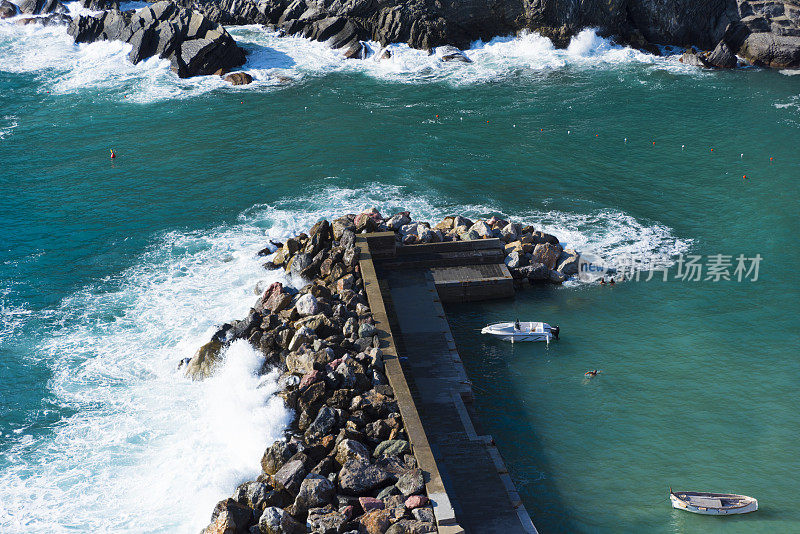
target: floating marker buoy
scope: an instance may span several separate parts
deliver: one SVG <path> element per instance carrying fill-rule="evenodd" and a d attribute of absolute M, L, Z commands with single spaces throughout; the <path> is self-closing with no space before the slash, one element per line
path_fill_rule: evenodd
<path fill-rule="evenodd" d="M 624 142 L 627 143 L 627 138 L 624 138 Z"/>
<path fill-rule="evenodd" d="M 116 155 L 113 149 L 110 149 L 110 157 L 111 159 L 115 159 L 116 157 Z"/>
<path fill-rule="evenodd" d="M 599 134 L 594 135 L 597 137 L 599 137 Z"/>
<path fill-rule="evenodd" d="M 567 134 L 569 135 L 571 133 L 568 129 Z"/>
<path fill-rule="evenodd" d="M 684 150 L 685 145 L 681 145 L 682 150 Z"/>
<path fill-rule="evenodd" d="M 487 120 L 486 123 L 489 123 L 489 120 Z"/>
<path fill-rule="evenodd" d="M 746 179 L 747 178 L 746 175 L 743 175 L 743 179 Z"/>
<path fill-rule="evenodd" d="M 654 146 L 655 145 L 655 141 L 652 141 L 652 145 Z"/>
<path fill-rule="evenodd" d="M 511 126 L 514 128 L 517 126 L 515 124 Z"/>
<path fill-rule="evenodd" d="M 439 117 L 438 113 L 436 116 L 437 120 Z"/>
<path fill-rule="evenodd" d="M 711 148 L 711 152 L 715 151 L 713 150 L 715 149 Z"/>
<path fill-rule="evenodd" d="M 774 158 L 772 157 L 770 157 L 770 161 L 773 161 Z"/>
<path fill-rule="evenodd" d="M 243 101 L 241 101 L 240 104 L 243 104 Z"/>
<path fill-rule="evenodd" d="M 743 153 L 740 153 L 740 158 L 743 158 Z"/>
<path fill-rule="evenodd" d="M 544 129 L 540 128 L 540 132 L 543 132 L 543 130 Z"/>
<path fill-rule="evenodd" d="M 463 121 L 463 117 L 460 117 L 460 121 L 464 122 Z"/>

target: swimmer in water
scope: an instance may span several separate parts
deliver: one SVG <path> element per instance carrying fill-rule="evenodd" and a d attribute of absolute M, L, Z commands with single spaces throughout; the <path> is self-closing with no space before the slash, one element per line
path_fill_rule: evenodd
<path fill-rule="evenodd" d="M 615 283 L 613 276 L 610 280 L 609 284 L 612 285 L 616 284 Z"/>
<path fill-rule="evenodd" d="M 601 277 L 599 282 L 601 286 L 602 285 L 605 285 L 606 283 L 603 277 Z"/>
<path fill-rule="evenodd" d="M 116 157 L 116 155 L 113 149 L 110 149 L 110 157 L 111 159 L 115 159 Z"/>
<path fill-rule="evenodd" d="M 588 371 L 585 374 L 585 376 L 590 377 L 594 377 L 602 371 L 595 369 L 594 370 Z"/>

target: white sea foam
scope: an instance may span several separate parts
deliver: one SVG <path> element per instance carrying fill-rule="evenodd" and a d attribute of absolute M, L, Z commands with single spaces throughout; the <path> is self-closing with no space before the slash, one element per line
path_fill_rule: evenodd
<path fill-rule="evenodd" d="M 263 357 L 244 343 L 233 343 L 225 354 L 225 362 L 216 376 L 200 384 L 187 381 L 176 369 L 176 363 L 206 341 L 216 324 L 245 315 L 255 298 L 253 287 L 258 281 L 269 278 L 255 253 L 265 240 L 262 229 L 244 224 L 203 234 L 168 234 L 143 258 L 140 265 L 120 275 L 119 279 L 101 282 L 66 298 L 59 308 L 44 314 L 53 327 L 51 337 L 30 356 L 50 365 L 53 377 L 47 385 L 56 404 L 76 411 L 44 435 L 24 431 L 0 458 L 0 531 L 5 532 L 195 532 L 205 525 L 216 501 L 230 494 L 237 484 L 260 474 L 259 457 L 270 442 L 280 437 L 291 416 L 279 398 L 271 395 L 277 390 L 277 376 L 255 376 Z"/>
<path fill-rule="evenodd" d="M 774 104 L 774 107 L 781 109 L 789 109 L 800 110 L 800 95 L 791 96 L 787 101 L 783 102 L 778 102 Z"/>
<path fill-rule="evenodd" d="M 656 56 L 618 45 L 598 36 L 594 30 L 585 30 L 576 35 L 566 50 L 556 49 L 549 40 L 535 33 L 528 33 L 515 37 L 499 37 L 485 43 L 477 40 L 465 53 L 473 63 L 442 62 L 437 55 L 398 44 L 387 46 L 392 58 L 379 60 L 380 44 L 372 42 L 366 44 L 370 54 L 365 60 L 348 60 L 325 44 L 298 37 L 282 37 L 259 26 L 229 27 L 230 34 L 249 52 L 247 63 L 241 68 L 254 77 L 253 85 L 233 87 L 218 76 L 203 76 L 182 80 L 169 70 L 169 61 L 153 57 L 134 66 L 126 59 L 131 45 L 119 42 L 102 42 L 75 45 L 63 26 L 16 25 L 12 19 L 0 22 L 0 70 L 37 74 L 44 89 L 59 94 L 101 89 L 107 97 L 145 103 L 159 100 L 188 98 L 214 90 L 237 91 L 270 91 L 285 84 L 280 78 L 299 79 L 311 76 L 323 76 L 333 72 L 358 72 L 371 77 L 401 83 L 443 82 L 458 85 L 493 82 L 501 79 L 534 76 L 553 70 L 638 65 L 643 68 L 706 75 L 699 69 L 688 67 L 677 61 L 678 55 Z M 91 13 L 74 2 L 69 5 L 72 16 Z M 130 3 L 129 8 L 142 7 L 137 3 Z"/>
<path fill-rule="evenodd" d="M 6 139 L 11 136 L 13 131 L 18 125 L 18 117 L 13 115 L 6 115 L 0 123 L 0 140 Z"/>

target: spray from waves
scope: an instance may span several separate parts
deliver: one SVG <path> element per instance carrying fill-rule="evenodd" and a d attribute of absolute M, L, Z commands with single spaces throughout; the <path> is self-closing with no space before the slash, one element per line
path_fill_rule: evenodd
<path fill-rule="evenodd" d="M 176 369 L 177 360 L 190 355 L 209 337 L 215 325 L 245 314 L 255 298 L 253 286 L 268 277 L 255 253 L 264 243 L 264 231 L 248 224 L 201 233 L 165 235 L 137 265 L 112 280 L 100 281 L 64 300 L 58 308 L 45 313 L 41 320 L 49 322 L 49 336 L 29 357 L 48 364 L 53 375 L 48 384 L 52 402 L 73 413 L 45 432 L 27 428 L 19 429 L 0 457 L 0 532 L 59 532 L 69 530 L 104 532 L 196 532 L 205 525 L 216 501 L 229 494 L 237 484 L 260 474 L 259 458 L 270 441 L 279 438 L 291 418 L 281 399 L 273 395 L 277 389 L 277 375 L 256 376 L 264 357 L 244 343 L 230 345 L 219 373 L 203 383 L 190 383 Z"/>
<path fill-rule="evenodd" d="M 332 50 L 324 44 L 298 37 L 280 37 L 275 33 L 252 26 L 228 28 L 237 41 L 253 51 L 244 69 L 257 79 L 266 79 L 276 74 L 292 77 L 325 75 L 330 72 L 359 72 L 372 77 L 399 83 L 445 82 L 455 85 L 464 85 L 493 82 L 508 78 L 516 78 L 559 69 L 583 69 L 601 66 L 608 68 L 635 65 L 657 68 L 679 73 L 700 73 L 699 69 L 688 67 L 678 61 L 679 55 L 657 56 L 615 44 L 608 39 L 600 37 L 594 29 L 584 30 L 574 37 L 566 50 L 556 49 L 550 40 L 536 33 L 526 33 L 513 37 L 497 37 L 488 42 L 476 41 L 464 54 L 472 60 L 471 64 L 442 62 L 437 55 L 414 49 L 405 44 L 393 44 L 385 47 L 392 55 L 387 59 L 380 59 L 381 46 L 373 41 L 366 44 L 371 53 L 365 60 L 357 61 L 344 59 L 338 51 Z"/>
<path fill-rule="evenodd" d="M 205 525 L 215 502 L 230 493 L 236 484 L 259 475 L 259 457 L 270 441 L 278 438 L 291 419 L 281 400 L 273 395 L 277 388 L 276 375 L 256 376 L 263 357 L 244 342 L 232 344 L 225 354 L 225 363 L 214 377 L 198 384 L 185 380 L 175 368 L 177 361 L 192 354 L 214 332 L 214 325 L 245 315 L 255 299 L 254 287 L 277 280 L 288 282 L 282 273 L 264 271 L 257 253 L 269 239 L 282 239 L 305 230 L 317 220 L 377 206 L 385 215 L 406 208 L 418 219 L 434 221 L 454 212 L 477 218 L 495 214 L 530 223 L 559 236 L 569 246 L 605 251 L 612 255 L 632 251 L 660 259 L 689 246 L 690 241 L 678 239 L 663 225 L 640 222 L 622 212 L 607 210 L 584 215 L 554 211 L 536 211 L 508 214 L 490 204 L 448 204 L 438 197 L 411 194 L 402 187 L 377 184 L 361 189 L 325 188 L 313 194 L 248 208 L 234 224 L 202 232 L 172 232 L 160 237 L 134 268 L 80 290 L 41 318 L 49 323 L 47 339 L 29 356 L 49 365 L 53 374 L 48 386 L 54 403 L 74 413 L 45 432 L 22 428 L 0 457 L 0 531 L 8 532 L 112 531 L 117 532 L 195 532 Z"/>
<path fill-rule="evenodd" d="M 487 42 L 477 41 L 465 53 L 474 63 L 444 63 L 435 55 L 399 43 L 388 46 L 391 58 L 379 60 L 379 43 L 366 43 L 371 55 L 363 60 L 348 60 L 325 44 L 298 37 L 284 37 L 258 26 L 228 27 L 229 32 L 249 53 L 247 62 L 242 68 L 255 79 L 252 85 L 233 87 L 218 76 L 203 76 L 182 80 L 169 70 L 169 61 L 154 57 L 133 66 L 127 59 L 131 45 L 115 41 L 75 45 L 64 27 L 19 26 L 9 20 L 0 22 L 0 70 L 18 73 L 31 73 L 39 78 L 43 88 L 56 94 L 72 94 L 90 90 L 103 92 L 105 97 L 143 103 L 165 100 L 189 98 L 214 90 L 237 91 L 268 91 L 283 86 L 286 78 L 293 80 L 327 75 L 332 72 L 356 72 L 378 79 L 399 83 L 443 82 L 457 86 L 536 76 L 558 69 L 615 68 L 629 65 L 702 75 L 701 70 L 682 65 L 676 55 L 656 56 L 618 45 L 598 36 L 595 30 L 584 30 L 574 37 L 566 50 L 557 50 L 550 40 L 534 32 L 514 37 L 499 37 Z M 73 16 L 92 13 L 74 2 L 68 5 Z M 140 3 L 130 3 L 126 8 L 141 7 Z"/>
<path fill-rule="evenodd" d="M 692 239 L 675 237 L 670 228 L 657 222 L 642 222 L 618 210 L 602 209 L 587 213 L 573 213 L 551 210 L 532 210 L 510 213 L 490 204 L 447 204 L 445 200 L 410 194 L 398 186 L 376 184 L 366 189 L 350 189 L 330 187 L 302 199 L 289 199 L 270 205 L 258 205 L 244 212 L 240 219 L 251 224 L 269 224 L 278 235 L 295 235 L 307 228 L 307 217 L 300 215 L 310 210 L 320 217 L 332 218 L 347 212 L 354 213 L 376 206 L 384 215 L 403 210 L 409 210 L 415 219 L 434 223 L 449 215 L 458 214 L 473 218 L 489 217 L 493 215 L 534 226 L 559 237 L 564 247 L 598 254 L 611 263 L 632 257 L 643 263 L 671 265 L 675 257 L 691 249 Z M 319 206 L 330 206 L 321 210 Z"/>
<path fill-rule="evenodd" d="M 3 123 L 0 123 L 0 140 L 6 139 L 12 135 L 13 131 L 18 125 L 18 117 L 13 115 L 7 115 L 3 117 Z"/>

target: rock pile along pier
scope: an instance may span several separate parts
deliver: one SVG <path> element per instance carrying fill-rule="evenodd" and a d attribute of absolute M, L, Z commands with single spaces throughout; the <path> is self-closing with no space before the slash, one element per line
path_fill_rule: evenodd
<path fill-rule="evenodd" d="M 305 281 L 298 289 L 275 282 L 258 299 L 246 318 L 223 325 L 193 357 L 182 362 L 187 376 L 198 380 L 210 375 L 222 357 L 224 346 L 243 338 L 265 355 L 264 372 L 280 369 L 281 396 L 296 415 L 284 438 L 269 446 L 261 459 L 262 474 L 255 480 L 244 482 L 214 508 L 206 533 L 259 532 L 266 534 L 305 532 L 391 534 L 426 532 L 536 532 L 491 437 L 477 434 L 471 407 L 472 392 L 441 308 L 439 292 L 452 301 L 509 296 L 523 283 L 559 283 L 577 271 L 578 253 L 563 250 L 556 237 L 494 217 L 474 222 L 459 216 L 448 217 L 437 225 L 413 221 L 407 211 L 385 218 L 375 209 L 317 223 L 307 232 L 265 248 L 260 254 L 271 257 L 264 268 L 285 270 L 292 280 Z M 476 483 L 484 489 L 479 495 L 473 489 Z"/>

